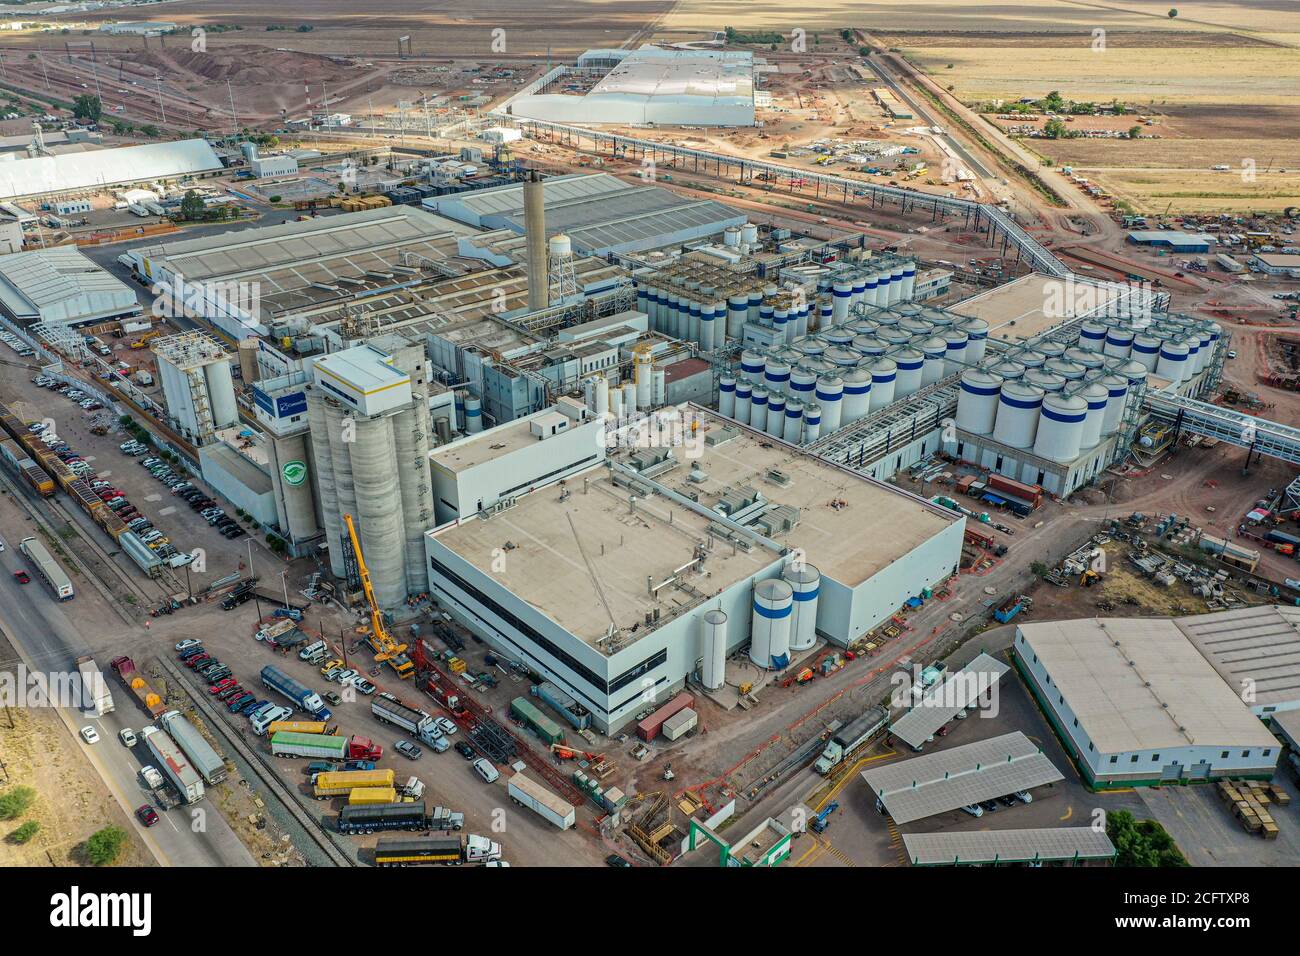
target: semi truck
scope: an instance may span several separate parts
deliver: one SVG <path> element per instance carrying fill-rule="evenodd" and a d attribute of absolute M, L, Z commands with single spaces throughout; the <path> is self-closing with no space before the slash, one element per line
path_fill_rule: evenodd
<path fill-rule="evenodd" d="M 565 831 L 575 825 L 575 808 L 570 804 L 521 772 L 516 772 L 508 781 L 507 788 L 509 796 L 516 804 L 527 807 L 560 829 Z"/>
<path fill-rule="evenodd" d="M 179 711 L 171 710 L 160 716 L 159 723 L 189 758 L 194 769 L 200 774 L 207 785 L 215 785 L 226 778 L 227 770 L 224 761 L 191 723 Z"/>
<path fill-rule="evenodd" d="M 75 660 L 80 677 L 82 707 L 87 714 L 94 717 L 101 717 L 115 710 L 115 704 L 110 690 L 97 664 L 91 656 L 82 656 Z"/>
<path fill-rule="evenodd" d="M 499 844 L 481 836 L 472 834 L 462 837 L 448 836 L 398 840 L 379 840 L 375 852 L 375 865 L 380 866 L 405 866 L 435 864 L 458 865 L 468 862 L 485 862 L 501 860 L 501 849 Z"/>
<path fill-rule="evenodd" d="M 829 773 L 885 726 L 888 720 L 888 713 L 883 707 L 875 706 L 834 734 L 814 766 L 815 771 L 824 776 Z"/>
<path fill-rule="evenodd" d="M 383 748 L 375 744 L 368 738 L 357 736 L 334 736 L 280 732 L 271 736 L 271 750 L 273 755 L 293 758 L 302 757 L 334 761 L 352 759 L 377 760 L 383 756 Z"/>
<path fill-rule="evenodd" d="M 278 668 L 268 665 L 261 670 L 261 680 L 264 685 L 278 692 L 290 700 L 296 708 L 305 711 L 318 721 L 328 721 L 332 715 L 318 694 L 282 672 Z"/>
<path fill-rule="evenodd" d="M 371 787 L 375 788 L 394 789 L 395 775 L 392 769 L 387 770 L 326 772 L 317 774 L 313 782 L 313 794 L 316 799 L 326 799 L 338 796 L 347 796 L 355 789 Z M 394 800 L 385 802 L 398 802 Z"/>
<path fill-rule="evenodd" d="M 426 831 L 435 828 L 436 821 L 429 815 L 425 802 L 397 802 L 390 804 L 359 807 L 343 807 L 337 822 L 339 832 L 347 834 L 357 834 L 388 830 Z"/>
<path fill-rule="evenodd" d="M 440 733 L 437 729 L 432 716 L 417 709 L 408 706 L 388 695 L 380 695 L 371 700 L 372 715 L 382 722 L 399 727 L 426 744 L 432 746 Z"/>
<path fill-rule="evenodd" d="M 193 804 L 202 799 L 205 793 L 203 781 L 182 751 L 165 732 L 154 726 L 147 726 L 142 731 L 142 739 L 155 759 L 156 765 L 177 789 L 184 803 Z"/>
<path fill-rule="evenodd" d="M 145 679 L 138 671 L 132 659 L 126 655 L 111 660 L 110 665 L 148 714 L 153 718 L 157 718 L 167 711 L 159 694 L 153 690 Z"/>

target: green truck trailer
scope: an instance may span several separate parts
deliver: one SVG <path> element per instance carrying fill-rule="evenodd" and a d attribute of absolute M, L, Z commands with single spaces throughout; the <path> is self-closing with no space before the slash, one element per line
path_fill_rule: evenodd
<path fill-rule="evenodd" d="M 563 731 L 557 723 L 548 717 L 528 700 L 522 697 L 518 697 L 511 701 L 510 710 L 511 714 L 531 730 L 547 744 L 565 744 L 565 736 Z"/>

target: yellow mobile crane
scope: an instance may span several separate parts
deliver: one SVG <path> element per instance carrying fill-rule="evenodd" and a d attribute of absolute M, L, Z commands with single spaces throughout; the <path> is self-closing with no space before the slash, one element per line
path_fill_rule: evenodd
<path fill-rule="evenodd" d="M 406 653 L 407 645 L 398 643 L 389 633 L 374 594 L 368 569 L 365 563 L 351 514 L 344 514 L 344 517 L 364 594 L 369 607 L 371 620 L 366 641 L 374 652 L 376 662 L 387 662 L 401 679 L 413 677 L 415 666 Z"/>

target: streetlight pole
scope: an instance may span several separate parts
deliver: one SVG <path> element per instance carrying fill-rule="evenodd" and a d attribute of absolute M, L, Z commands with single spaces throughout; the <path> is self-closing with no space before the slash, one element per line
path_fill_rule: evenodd
<path fill-rule="evenodd" d="M 282 580 L 282 584 L 284 591 L 284 602 L 286 611 L 288 611 L 290 604 L 287 589 L 287 576 L 288 570 L 287 568 L 281 573 Z"/>

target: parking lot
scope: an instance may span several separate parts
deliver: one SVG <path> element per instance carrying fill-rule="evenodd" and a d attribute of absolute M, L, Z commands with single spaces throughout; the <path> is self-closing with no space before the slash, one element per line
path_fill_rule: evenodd
<path fill-rule="evenodd" d="M 408 735 L 372 715 L 371 703 L 384 693 L 391 693 L 405 703 L 436 716 L 448 716 L 429 697 L 385 668 L 376 672 L 370 651 L 363 645 L 344 654 L 341 639 L 330 640 L 331 658 L 318 665 L 300 659 L 298 650 L 285 652 L 253 638 L 259 627 L 259 602 L 247 601 L 225 612 L 213 603 L 202 608 L 207 625 L 184 627 L 190 638 L 203 642 L 203 652 L 229 670 L 229 677 L 255 696 L 255 701 L 283 705 L 289 701 L 260 682 L 261 669 L 270 664 L 323 697 L 339 734 L 365 736 L 384 750 L 376 764 L 379 769 L 392 769 L 399 784 L 416 775 L 426 786 L 424 799 L 430 810 L 439 805 L 466 814 L 465 830 L 502 842 L 505 860 L 522 865 L 600 865 L 610 850 L 593 832 L 594 806 L 578 807 L 578 828 L 563 833 L 528 810 L 514 805 L 506 795 L 504 776 L 489 785 L 473 771 L 471 761 L 451 745 L 441 754 L 422 742 L 415 760 L 402 755 L 395 745 L 412 742 Z M 268 739 L 257 734 L 248 717 L 223 708 L 221 713 L 326 830 L 334 828 L 340 800 L 314 800 L 306 767 L 311 761 L 271 757 Z M 376 692 L 368 695 L 338 684 L 339 666 L 334 666 L 333 680 L 327 681 L 320 671 L 342 657 L 360 679 L 372 682 Z M 365 862 L 378 837 L 345 837 L 343 842 Z M 187 668 L 192 693 L 214 699 L 206 678 Z M 175 625 L 199 624 L 199 618 L 185 614 L 177 617 Z M 447 737 L 453 745 L 468 743 L 463 729 Z M 305 625 L 313 640 L 317 637 L 313 608 Z M 260 600 L 260 610 L 270 622 L 271 606 Z M 292 719 L 311 719 L 299 710 Z"/>
<path fill-rule="evenodd" d="M 1030 804 L 1000 805 L 976 818 L 958 809 L 898 826 L 875 810 L 875 799 L 860 776 L 862 771 L 886 761 L 893 762 L 919 756 L 900 743 L 894 748 L 879 740 L 841 780 L 831 796 L 820 795 L 812 810 L 819 811 L 833 799 L 841 805 L 824 834 L 803 836 L 791 858 L 796 866 L 906 866 L 901 833 L 1087 826 L 1094 822 L 1096 811 L 1130 810 L 1140 817 L 1148 816 L 1141 795 L 1131 791 L 1092 793 L 1085 786 L 1014 669 L 999 681 L 995 709 L 973 713 L 967 719 L 950 723 L 948 733 L 925 746 L 924 753 L 932 753 L 1021 730 L 1065 776 L 1065 780 L 1032 790 Z"/>

